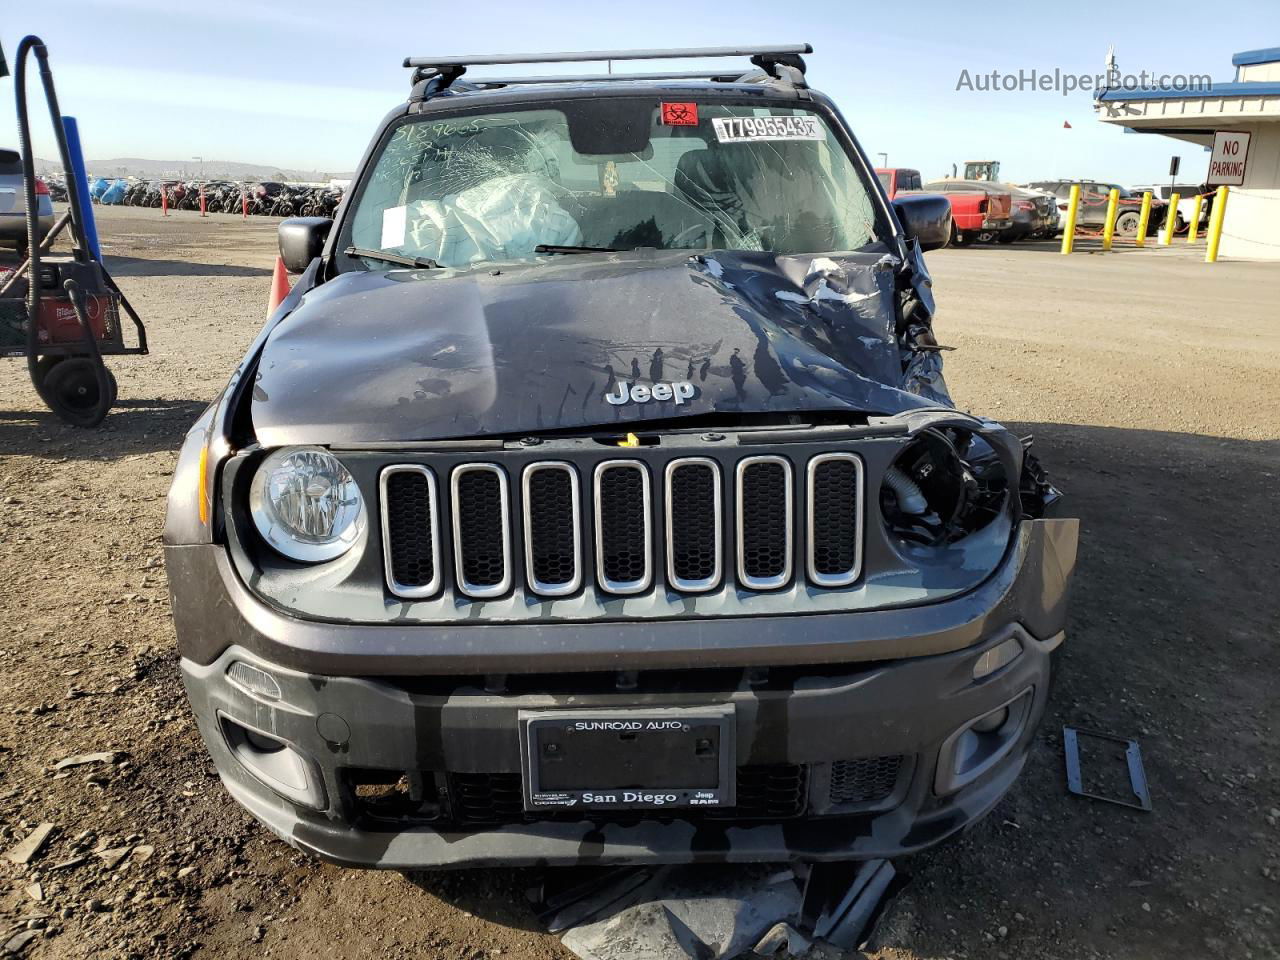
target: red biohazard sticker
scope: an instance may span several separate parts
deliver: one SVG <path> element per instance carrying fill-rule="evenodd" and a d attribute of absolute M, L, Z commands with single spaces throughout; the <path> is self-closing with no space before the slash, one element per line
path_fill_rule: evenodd
<path fill-rule="evenodd" d="M 694 126 L 698 125 L 697 103 L 693 102 L 662 102 L 661 107 L 662 124 L 674 126 Z"/>

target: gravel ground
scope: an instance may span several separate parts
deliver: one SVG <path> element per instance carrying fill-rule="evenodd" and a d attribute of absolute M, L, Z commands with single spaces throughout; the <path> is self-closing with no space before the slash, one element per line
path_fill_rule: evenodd
<path fill-rule="evenodd" d="M 1203 263 L 1181 250 L 1061 257 L 1047 244 L 942 251 L 929 255 L 941 308 L 937 329 L 957 402 L 1036 434 L 1038 450 L 1083 523 L 1074 605 L 1056 699 L 1024 778 L 993 814 L 962 839 L 904 864 L 914 879 L 879 930 L 874 953 L 882 958 L 1276 957 L 1280 952 L 1280 756 L 1276 699 L 1280 514 L 1274 493 L 1280 473 L 1280 271 L 1273 264 Z M 152 356 L 114 361 L 120 405 L 96 432 L 66 427 L 41 408 L 19 360 L 0 364 L 0 768 L 0 848 L 7 850 L 45 822 L 56 829 L 26 866 L 0 860 L 0 940 L 34 958 L 187 956 L 561 958 L 566 952 L 538 929 L 524 892 L 540 877 L 534 870 L 413 875 L 350 871 L 314 862 L 270 837 L 224 795 L 189 717 L 178 678 L 159 538 L 165 492 L 180 436 L 225 380 L 263 319 L 274 251 L 273 222 L 127 209 L 99 213 L 111 270 L 150 326 Z M 1065 722 L 1141 738 L 1155 809 L 1148 815 L 1067 795 L 1061 768 L 1061 727 Z M 59 770 L 59 760 L 109 753 Z"/>

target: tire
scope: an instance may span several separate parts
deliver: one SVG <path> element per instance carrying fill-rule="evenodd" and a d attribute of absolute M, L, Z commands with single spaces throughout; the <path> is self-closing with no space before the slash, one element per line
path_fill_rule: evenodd
<path fill-rule="evenodd" d="M 1020 238 L 1016 235 L 1009 232 L 1003 232 L 997 236 L 997 242 L 1001 244 L 1011 244 Z"/>
<path fill-rule="evenodd" d="M 966 247 L 972 244 L 974 239 L 973 235 L 967 231 L 957 230 L 953 225 L 953 233 L 951 243 L 957 247 Z"/>
<path fill-rule="evenodd" d="M 114 376 L 108 369 L 106 375 L 109 393 L 105 404 L 99 404 L 100 395 L 95 361 L 87 357 L 73 357 L 53 364 L 42 382 L 41 392 L 45 401 L 57 416 L 74 426 L 93 427 L 101 423 L 116 398 L 117 388 Z"/>
<path fill-rule="evenodd" d="M 1141 218 L 1137 211 L 1122 211 L 1116 218 L 1114 233 L 1119 236 L 1132 238 L 1137 236 Z"/>
<path fill-rule="evenodd" d="M 37 390 L 43 398 L 44 392 L 44 384 L 53 368 L 60 363 L 67 359 L 64 355 L 48 355 L 38 358 L 36 365 L 36 374 L 38 379 Z"/>

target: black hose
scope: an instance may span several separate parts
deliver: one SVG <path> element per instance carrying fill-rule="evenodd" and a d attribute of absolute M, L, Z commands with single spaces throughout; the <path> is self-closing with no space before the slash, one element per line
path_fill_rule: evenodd
<path fill-rule="evenodd" d="M 44 389 L 38 363 L 40 312 L 40 274 L 41 252 L 38 236 L 38 211 L 35 188 L 35 167 L 26 97 L 26 71 L 28 54 L 33 50 L 39 63 L 42 83 L 64 171 L 70 175 L 73 169 L 49 63 L 47 49 L 41 39 L 29 34 L 19 42 L 15 59 L 15 94 L 24 185 L 29 253 L 27 355 L 28 373 L 38 393 L 47 405 L 54 406 Z M 101 421 L 111 404 L 111 393 L 107 371 L 83 303 L 83 294 L 72 290 L 68 289 L 84 338 L 88 355 L 93 359 L 99 392 L 93 415 L 84 420 L 95 423 Z M 90 259 L 79 193 L 74 182 L 69 184 L 68 196 L 76 260 L 87 263 Z"/>

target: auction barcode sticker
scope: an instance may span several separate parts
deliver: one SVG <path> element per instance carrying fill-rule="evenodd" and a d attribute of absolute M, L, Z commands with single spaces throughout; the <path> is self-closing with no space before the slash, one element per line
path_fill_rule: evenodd
<path fill-rule="evenodd" d="M 712 122 L 718 142 L 731 143 L 761 141 L 825 141 L 825 132 L 817 118 L 809 116 L 770 116 L 766 117 L 741 117 L 713 118 Z"/>

